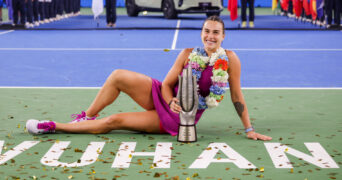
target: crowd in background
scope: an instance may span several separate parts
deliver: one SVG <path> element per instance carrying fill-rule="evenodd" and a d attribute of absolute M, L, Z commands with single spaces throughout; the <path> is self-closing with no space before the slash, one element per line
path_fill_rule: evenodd
<path fill-rule="evenodd" d="M 281 14 L 290 17 L 295 18 L 299 20 L 312 23 L 321 26 L 328 28 L 333 28 L 331 27 L 339 28 L 341 25 L 341 20 L 342 0 L 281 0 L 277 2 L 277 3 L 281 11 Z M 274 10 L 274 4 L 273 7 Z"/>
<path fill-rule="evenodd" d="M 2 21 L 2 8 L 3 4 L 6 4 L 8 11 L 8 16 L 12 23 L 13 26 L 24 25 L 28 28 L 34 27 L 44 23 L 48 23 L 80 14 L 81 0 L 0 0 L 0 25 Z M 334 27 L 339 27 L 341 23 L 342 0 L 272 0 L 272 9 L 275 10 L 278 6 L 282 15 L 295 18 L 302 21 L 308 22 L 329 28 Z M 247 3 L 249 8 L 249 27 L 254 28 L 254 0 L 241 0 L 241 14 L 242 28 L 245 28 L 247 19 L 246 15 Z M 106 0 L 107 16 L 107 27 L 115 27 L 116 17 L 116 0 Z"/>
<path fill-rule="evenodd" d="M 1 4 L 0 9 L 2 9 L 2 4 L 5 3 L 8 9 L 8 16 L 11 21 L 13 26 L 24 25 L 28 28 L 31 28 L 35 26 L 39 26 L 41 24 L 47 23 L 70 17 L 75 16 L 80 14 L 80 0 L 6 0 L 5 2 L 1 2 L 4 0 L 0 0 Z"/>

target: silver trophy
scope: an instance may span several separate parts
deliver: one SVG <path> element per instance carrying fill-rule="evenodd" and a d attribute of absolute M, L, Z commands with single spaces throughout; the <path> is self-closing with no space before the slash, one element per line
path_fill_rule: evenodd
<path fill-rule="evenodd" d="M 197 140 L 197 136 L 195 122 L 195 118 L 198 108 L 199 101 L 198 98 L 197 85 L 196 76 L 192 76 L 192 69 L 189 65 L 187 69 L 183 69 L 183 76 L 179 76 L 179 82 L 177 98 L 179 99 L 179 105 L 181 106 L 182 110 L 180 113 L 180 122 L 179 127 L 178 136 L 177 140 L 180 142 L 196 142 Z"/>

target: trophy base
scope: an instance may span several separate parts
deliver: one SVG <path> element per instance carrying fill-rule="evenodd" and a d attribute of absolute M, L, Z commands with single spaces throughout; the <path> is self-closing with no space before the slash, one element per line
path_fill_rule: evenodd
<path fill-rule="evenodd" d="M 194 125 L 179 125 L 179 128 L 177 140 L 178 142 L 182 142 L 186 143 L 191 142 L 195 142 L 197 141 L 197 137 L 196 126 Z"/>

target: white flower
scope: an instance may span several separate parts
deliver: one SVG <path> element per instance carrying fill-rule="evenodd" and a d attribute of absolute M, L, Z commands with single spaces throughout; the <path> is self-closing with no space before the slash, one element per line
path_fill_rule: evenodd
<path fill-rule="evenodd" d="M 228 81 L 228 77 L 229 77 L 227 73 L 225 76 L 212 76 L 211 79 L 213 82 L 218 82 L 227 83 Z"/>
<path fill-rule="evenodd" d="M 219 54 L 215 52 L 216 53 L 214 53 L 211 55 L 209 65 L 212 66 L 214 65 L 216 61 L 219 56 Z"/>
<path fill-rule="evenodd" d="M 191 53 L 190 53 L 189 58 L 190 60 L 193 59 L 196 55 L 197 57 L 197 52 L 193 52 Z"/>
<path fill-rule="evenodd" d="M 217 51 L 218 54 L 222 55 L 226 55 L 226 52 L 225 51 L 221 46 Z"/>
<path fill-rule="evenodd" d="M 209 63 L 210 66 L 213 66 L 218 58 L 223 55 L 227 55 L 226 54 L 225 50 L 221 47 L 218 49 L 217 50 L 217 51 L 211 55 Z"/>
<path fill-rule="evenodd" d="M 209 62 L 209 57 L 201 56 L 200 55 L 201 60 L 206 64 Z"/>
<path fill-rule="evenodd" d="M 219 103 L 217 102 L 215 98 L 207 96 L 206 99 L 206 103 L 209 109 L 210 108 L 217 107 Z"/>

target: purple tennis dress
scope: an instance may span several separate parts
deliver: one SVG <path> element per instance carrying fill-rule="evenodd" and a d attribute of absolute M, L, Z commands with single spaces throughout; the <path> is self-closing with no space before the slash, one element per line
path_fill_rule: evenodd
<path fill-rule="evenodd" d="M 179 116 L 180 115 L 171 111 L 167 102 L 165 102 L 162 96 L 161 89 L 162 82 L 152 78 L 152 95 L 155 108 L 159 116 L 161 123 L 162 126 L 165 131 L 173 136 L 177 135 L 178 133 L 178 128 L 180 120 Z M 209 89 L 212 84 L 211 77 L 213 74 L 212 72 L 213 66 L 207 66 L 207 67 L 202 73 L 201 77 L 198 82 L 199 90 L 200 95 L 204 97 L 208 96 L 210 92 L 210 89 Z M 197 123 L 205 110 L 206 109 L 202 109 L 197 111 L 195 120 L 195 124 L 198 124 Z M 173 91 L 173 94 L 174 98 L 177 94 L 178 88 L 178 82 Z"/>

